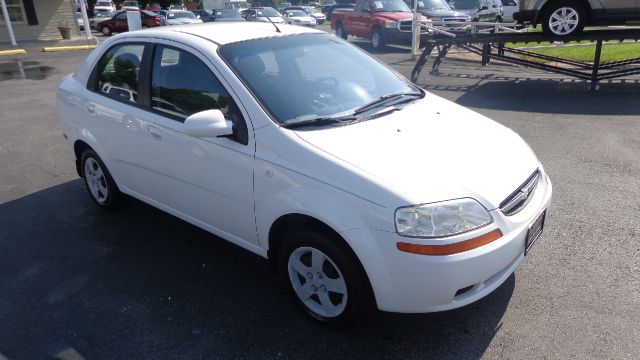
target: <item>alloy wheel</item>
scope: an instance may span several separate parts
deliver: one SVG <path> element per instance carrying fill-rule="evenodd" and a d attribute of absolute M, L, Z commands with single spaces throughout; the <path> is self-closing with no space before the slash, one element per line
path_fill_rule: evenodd
<path fill-rule="evenodd" d="M 109 194 L 106 177 L 105 177 L 104 173 L 96 159 L 90 157 L 85 161 L 84 172 L 84 176 L 90 192 L 93 198 L 100 204 L 104 203 L 107 199 Z"/>
<path fill-rule="evenodd" d="M 287 266 L 289 278 L 296 295 L 303 304 L 312 312 L 322 317 L 331 318 L 341 315 L 346 308 L 348 297 L 346 281 L 342 273 L 334 261 L 321 251 L 312 247 L 299 247 L 293 251 L 289 257 Z"/>
<path fill-rule="evenodd" d="M 559 35 L 566 35 L 571 33 L 575 31 L 579 24 L 580 20 L 578 11 L 576 9 L 569 7 L 561 7 L 553 12 L 549 18 L 548 22 L 549 28 L 554 34 Z"/>

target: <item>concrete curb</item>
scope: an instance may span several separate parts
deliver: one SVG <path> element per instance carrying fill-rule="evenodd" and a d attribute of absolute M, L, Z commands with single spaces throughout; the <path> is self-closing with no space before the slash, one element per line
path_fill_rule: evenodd
<path fill-rule="evenodd" d="M 69 51 L 86 50 L 90 50 L 94 49 L 98 46 L 96 45 L 79 45 L 75 46 L 63 46 L 47 47 L 43 47 L 42 50 L 44 52 L 54 52 Z"/>
<path fill-rule="evenodd" d="M 15 49 L 11 50 L 1 50 L 0 52 L 0 56 L 13 55 L 27 54 L 27 51 L 24 49 Z"/>

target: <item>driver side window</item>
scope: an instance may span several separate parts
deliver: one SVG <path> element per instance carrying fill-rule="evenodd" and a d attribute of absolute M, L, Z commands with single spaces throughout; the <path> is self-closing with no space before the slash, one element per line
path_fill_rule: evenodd
<path fill-rule="evenodd" d="M 361 11 L 366 13 L 370 13 L 371 12 L 370 3 L 368 0 L 363 2 Z"/>

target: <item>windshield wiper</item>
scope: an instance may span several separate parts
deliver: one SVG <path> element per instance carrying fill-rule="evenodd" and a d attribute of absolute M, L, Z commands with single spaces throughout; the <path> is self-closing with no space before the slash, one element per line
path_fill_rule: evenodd
<path fill-rule="evenodd" d="M 352 114 L 348 114 L 348 115 L 336 117 L 324 117 L 308 118 L 304 118 L 287 122 L 281 125 L 283 127 L 289 129 L 297 128 L 310 125 L 319 126 L 334 124 L 339 123 L 344 123 L 357 120 L 357 117 Z"/>
<path fill-rule="evenodd" d="M 413 98 L 421 98 L 425 95 L 421 92 L 408 92 L 406 93 L 402 93 L 390 94 L 384 95 L 377 99 L 356 109 L 353 113 L 353 115 L 358 115 L 382 105 L 394 100 L 396 100 L 406 96 Z"/>

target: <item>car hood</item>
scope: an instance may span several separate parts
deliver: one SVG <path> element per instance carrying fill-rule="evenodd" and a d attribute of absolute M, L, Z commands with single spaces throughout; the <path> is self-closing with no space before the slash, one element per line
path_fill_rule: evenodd
<path fill-rule="evenodd" d="M 451 10 L 440 9 L 438 10 L 429 10 L 425 9 L 420 11 L 421 14 L 428 17 L 443 18 L 447 17 L 447 18 L 451 17 L 453 18 L 458 17 L 462 17 L 466 18 L 467 14 L 462 12 Z"/>
<path fill-rule="evenodd" d="M 369 174 L 402 198 L 406 205 L 433 202 L 466 197 L 472 197 L 479 201 L 488 209 L 494 209 L 538 168 L 539 162 L 530 147 L 513 131 L 479 114 L 428 93 L 425 98 L 389 115 L 350 125 L 319 129 L 307 128 L 295 131 L 299 137 L 320 150 L 330 154 Z M 358 194 L 375 202 L 377 194 Z"/>
<path fill-rule="evenodd" d="M 410 12 L 378 12 L 375 16 L 383 20 L 394 20 L 396 21 L 401 20 L 412 19 L 414 15 Z"/>
<path fill-rule="evenodd" d="M 477 14 L 478 10 L 476 9 L 457 9 L 457 11 L 467 15 L 473 15 Z"/>

